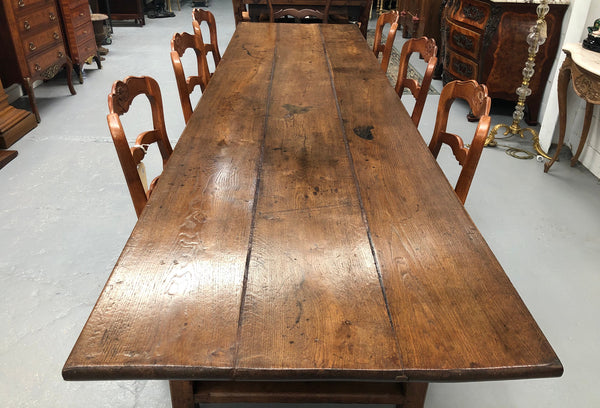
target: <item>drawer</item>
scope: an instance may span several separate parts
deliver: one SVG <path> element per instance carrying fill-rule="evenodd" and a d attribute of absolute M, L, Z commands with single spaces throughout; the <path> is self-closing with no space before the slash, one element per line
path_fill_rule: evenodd
<path fill-rule="evenodd" d="M 78 43 L 77 47 L 78 57 L 80 62 L 82 63 L 90 57 L 92 56 L 96 56 L 97 50 L 96 42 L 94 38 L 90 38 L 92 39 L 79 43 Z"/>
<path fill-rule="evenodd" d="M 41 51 L 49 46 L 63 44 L 62 36 L 60 27 L 56 25 L 46 30 L 36 34 L 27 37 L 23 39 L 23 48 L 25 53 L 26 59 L 31 55 Z"/>
<path fill-rule="evenodd" d="M 78 6 L 85 5 L 89 7 L 89 5 L 88 0 L 70 0 L 69 2 L 68 0 L 69 8 L 74 9 L 78 7 Z"/>
<path fill-rule="evenodd" d="M 54 4 L 52 0 L 8 0 L 17 14 L 29 13 L 36 8 L 45 5 L 52 5 Z"/>
<path fill-rule="evenodd" d="M 479 80 L 478 77 L 479 72 L 477 64 L 469 59 L 464 57 L 453 51 L 449 51 L 445 61 L 444 62 L 444 69 L 457 79 L 466 80 L 472 79 Z"/>
<path fill-rule="evenodd" d="M 449 18 L 453 20 L 472 27 L 479 30 L 483 31 L 486 25 L 490 15 L 490 5 L 476 0 L 463 0 L 461 3 L 459 8 L 453 10 Z"/>
<path fill-rule="evenodd" d="M 51 4 L 42 9 L 31 13 L 23 17 L 19 17 L 17 21 L 18 23 L 19 31 L 26 36 L 31 32 L 35 32 L 49 25 L 55 25 L 58 17 L 56 10 Z"/>
<path fill-rule="evenodd" d="M 88 3 L 81 5 L 72 10 L 71 18 L 73 27 L 77 27 L 87 22 L 91 22 L 91 18 L 90 11 Z"/>
<path fill-rule="evenodd" d="M 37 78 L 49 79 L 55 76 L 55 75 L 61 67 L 65 60 L 66 53 L 64 47 L 60 45 L 28 59 L 27 63 L 32 77 Z"/>
<path fill-rule="evenodd" d="M 449 46 L 460 54 L 467 56 L 473 59 L 478 59 L 481 48 L 481 35 L 476 32 L 449 22 L 448 25 L 449 30 L 448 41 Z"/>
<path fill-rule="evenodd" d="M 75 29 L 75 38 L 78 43 L 80 42 L 84 42 L 90 40 L 94 40 L 95 36 L 93 26 L 90 21 L 89 23 L 85 23 Z"/>

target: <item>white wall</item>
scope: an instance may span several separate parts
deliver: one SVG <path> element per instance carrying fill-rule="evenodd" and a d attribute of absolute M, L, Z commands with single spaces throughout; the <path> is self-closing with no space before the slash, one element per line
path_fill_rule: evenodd
<path fill-rule="evenodd" d="M 593 21 L 600 17 L 600 0 L 571 0 L 571 4 L 563 22 L 563 43 L 581 42 L 587 35 L 587 27 L 592 25 Z M 543 149 L 547 151 L 551 144 L 556 142 L 558 138 L 558 113 L 557 90 L 558 68 L 547 86 L 547 103 L 542 114 L 542 125 L 540 131 L 540 142 Z M 572 151 L 576 151 L 580 139 L 585 109 L 585 102 L 574 93 L 571 87 L 569 89 L 567 107 L 567 130 L 565 136 L 565 147 L 570 147 Z M 600 177 L 600 108 L 595 108 L 588 140 L 579 160 L 598 177 Z M 565 58 L 561 50 L 556 66 L 560 67 Z M 568 162 L 561 164 L 568 166 Z"/>

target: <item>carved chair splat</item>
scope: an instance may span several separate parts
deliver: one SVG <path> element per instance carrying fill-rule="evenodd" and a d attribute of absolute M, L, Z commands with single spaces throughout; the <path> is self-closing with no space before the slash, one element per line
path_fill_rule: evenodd
<path fill-rule="evenodd" d="M 140 165 L 146 154 L 148 148 L 152 143 L 157 143 L 162 159 L 163 167 L 165 166 L 172 152 L 172 148 L 166 132 L 162 99 L 158 83 L 153 78 L 146 76 L 138 77 L 128 76 L 123 81 L 119 80 L 113 84 L 111 92 L 108 97 L 109 114 L 106 116 L 109 128 L 138 218 L 141 214 L 158 180 L 158 176 L 151 182 L 150 186 L 146 187 L 146 179 L 140 175 Z M 129 146 L 120 117 L 129 111 L 130 106 L 135 98 L 142 94 L 146 95 L 150 103 L 152 114 L 153 129 L 139 134 L 133 147 Z"/>
<path fill-rule="evenodd" d="M 489 112 L 491 104 L 491 99 L 488 95 L 487 87 L 472 80 L 467 81 L 454 81 L 447 84 L 442 90 L 439 101 L 434 132 L 428 148 L 437 159 L 442 143 L 450 146 L 455 157 L 462 168 L 455 187 L 455 192 L 463 204 L 464 204 L 479 161 L 490 126 L 490 119 Z M 479 117 L 479 121 L 473 139 L 467 148 L 460 136 L 447 132 L 448 119 L 451 106 L 456 99 L 462 99 L 467 101 L 473 113 Z"/>
<path fill-rule="evenodd" d="M 418 127 L 433 75 L 437 61 L 437 47 L 434 39 L 429 39 L 425 36 L 418 39 L 411 39 L 404 43 L 401 53 L 399 65 L 398 77 L 395 89 L 399 96 L 402 97 L 404 88 L 408 88 L 413 96 L 416 100 L 411 117 L 414 124 Z M 413 53 L 419 53 L 420 57 L 428 64 L 422 80 L 420 85 L 417 80 L 407 77 L 409 62 L 410 58 Z"/>

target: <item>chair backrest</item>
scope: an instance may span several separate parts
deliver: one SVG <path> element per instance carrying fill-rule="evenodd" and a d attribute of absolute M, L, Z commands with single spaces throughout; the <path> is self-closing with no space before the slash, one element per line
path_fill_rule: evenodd
<path fill-rule="evenodd" d="M 379 53 L 382 53 L 381 69 L 385 72 L 387 71 L 395 37 L 398 26 L 399 14 L 397 10 L 394 10 L 389 12 L 381 14 L 378 18 L 377 21 L 373 46 L 373 51 L 376 57 L 379 57 Z M 388 23 L 390 26 L 389 31 L 385 43 L 382 45 L 383 29 Z"/>
<path fill-rule="evenodd" d="M 209 11 L 197 8 L 192 11 L 194 33 L 197 37 L 198 41 L 203 43 L 205 53 L 211 52 L 213 57 L 215 68 L 217 67 L 221 59 L 221 55 L 218 47 L 217 36 L 216 22 L 213 14 Z M 206 22 L 209 29 L 210 39 L 210 43 L 205 43 L 202 35 L 201 28 L 202 22 Z"/>
<path fill-rule="evenodd" d="M 281 19 L 292 16 L 296 21 L 307 22 L 311 22 L 313 21 L 328 24 L 330 5 L 331 7 L 331 0 L 325 0 L 324 8 L 308 8 L 302 5 L 302 8 L 292 7 L 287 7 L 283 9 L 274 10 L 272 0 L 268 0 L 269 11 L 270 15 L 270 22 L 275 22 L 276 19 Z"/>
<path fill-rule="evenodd" d="M 153 180 L 149 187 L 146 187 L 146 180 L 139 175 L 142 170 L 141 163 L 146 154 L 148 147 L 156 142 L 162 156 L 163 168 L 173 151 L 166 132 L 162 100 L 159 85 L 153 78 L 145 76 L 141 77 L 133 77 L 129 76 L 122 81 L 116 81 L 113 86 L 108 98 L 109 113 L 107 119 L 109 128 L 138 218 L 139 217 L 159 177 Z M 150 103 L 152 114 L 153 129 L 139 134 L 133 147 L 129 146 L 120 118 L 124 114 L 128 111 L 134 98 L 142 94 L 146 95 Z"/>
<path fill-rule="evenodd" d="M 478 84 L 475 80 L 467 81 L 454 81 L 447 84 L 442 90 L 439 101 L 434 132 L 428 148 L 437 159 L 442 143 L 450 146 L 455 157 L 462 167 L 455 189 L 456 194 L 464 204 L 483 149 L 490 125 L 490 119 L 489 112 L 491 104 L 491 99 L 488 95 L 487 86 Z M 467 101 L 474 116 L 479 117 L 479 121 L 472 141 L 469 147 L 465 146 L 460 136 L 447 132 L 448 117 L 452 103 L 459 98 Z"/>
<path fill-rule="evenodd" d="M 197 41 L 197 36 L 185 32 L 183 33 L 176 33 L 171 40 L 171 59 L 181 102 L 184 119 L 186 123 L 188 122 L 193 110 L 189 96 L 194 90 L 196 86 L 200 86 L 202 92 L 204 92 L 210 77 L 206 60 L 206 54 L 204 51 L 202 42 Z M 188 49 L 192 49 L 195 53 L 197 61 L 197 75 L 193 75 L 186 78 L 181 60 L 181 58 Z"/>
<path fill-rule="evenodd" d="M 411 117 L 415 126 L 419 125 L 420 120 L 431 82 L 434 70 L 437 63 L 437 47 L 434 39 L 429 39 L 425 36 L 418 39 L 411 39 L 405 42 L 402 48 L 399 65 L 398 77 L 395 89 L 401 98 L 405 87 L 409 89 L 416 100 Z M 419 53 L 422 59 L 427 63 L 427 67 L 420 85 L 416 79 L 407 78 L 410 57 L 415 52 Z"/>

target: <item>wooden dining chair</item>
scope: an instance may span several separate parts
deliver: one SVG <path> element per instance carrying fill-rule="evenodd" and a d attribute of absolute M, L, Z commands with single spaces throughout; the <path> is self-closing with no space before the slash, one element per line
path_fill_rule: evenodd
<path fill-rule="evenodd" d="M 269 9 L 270 21 L 272 23 L 276 21 L 283 21 L 289 17 L 293 17 L 295 22 L 317 22 L 327 24 L 329 17 L 329 12 L 331 4 L 331 0 L 325 0 L 325 4 L 323 8 L 309 8 L 304 6 L 298 7 L 293 7 L 293 6 L 275 10 L 272 3 L 272 0 L 267 0 Z"/>
<path fill-rule="evenodd" d="M 405 42 L 402 48 L 399 65 L 398 76 L 395 89 L 399 96 L 403 97 L 404 88 L 408 88 L 413 96 L 416 100 L 411 117 L 414 124 L 418 127 L 430 86 L 434 70 L 437 63 L 437 47 L 434 39 L 429 39 L 425 36 L 417 39 L 411 39 Z M 420 84 L 416 79 L 407 77 L 410 57 L 414 53 L 419 53 L 420 57 L 428 64 Z"/>
<path fill-rule="evenodd" d="M 215 68 L 217 67 L 221 59 L 221 55 L 219 49 L 217 39 L 217 34 L 216 21 L 213 14 L 209 11 L 197 8 L 192 11 L 194 33 L 197 37 L 197 41 L 203 45 L 205 54 L 212 53 Z M 206 22 L 209 30 L 210 42 L 205 44 L 201 29 L 203 22 Z"/>
<path fill-rule="evenodd" d="M 183 32 L 185 33 L 175 33 L 171 41 L 171 60 L 175 76 L 184 118 L 186 125 L 193 112 L 190 97 L 196 86 L 200 86 L 201 91 L 204 92 L 209 80 L 210 76 L 206 59 L 206 54 L 203 42 L 198 40 L 198 36 Z M 195 52 L 197 63 L 197 75 L 194 75 L 186 77 L 181 60 L 181 58 L 189 48 Z"/>
<path fill-rule="evenodd" d="M 380 53 L 382 53 L 381 69 L 385 72 L 387 72 L 388 67 L 398 26 L 399 14 L 397 10 L 393 10 L 382 14 L 378 17 L 375 30 L 375 34 L 373 46 L 373 52 L 378 59 Z M 384 44 L 383 42 L 383 33 L 384 27 L 389 24 L 390 26 L 389 31 Z"/>
<path fill-rule="evenodd" d="M 109 114 L 107 116 L 108 125 L 138 218 L 141 214 L 158 180 L 157 176 L 148 186 L 142 161 L 147 153 L 148 149 L 153 143 L 157 144 L 162 158 L 163 168 L 173 151 L 166 132 L 161 93 L 158 83 L 152 78 L 147 76 L 137 77 L 130 76 L 121 81 L 116 81 L 113 85 L 112 90 L 108 97 Z M 139 134 L 136 139 L 134 146 L 130 147 L 121 122 L 120 116 L 128 112 L 134 98 L 142 94 L 146 95 L 150 103 L 152 114 L 153 129 Z"/>
<path fill-rule="evenodd" d="M 443 89 L 440 96 L 433 135 L 429 145 L 430 150 L 437 159 L 442 143 L 450 146 L 453 154 L 462 168 L 455 187 L 455 192 L 464 205 L 474 175 L 483 149 L 490 125 L 490 118 L 489 113 L 492 99 L 488 96 L 487 86 L 478 84 L 474 79 L 468 81 L 454 81 L 447 84 Z M 469 147 L 466 147 L 460 136 L 447 132 L 448 119 L 451 106 L 456 99 L 462 99 L 467 101 L 474 115 L 479 116 L 479 122 Z"/>

